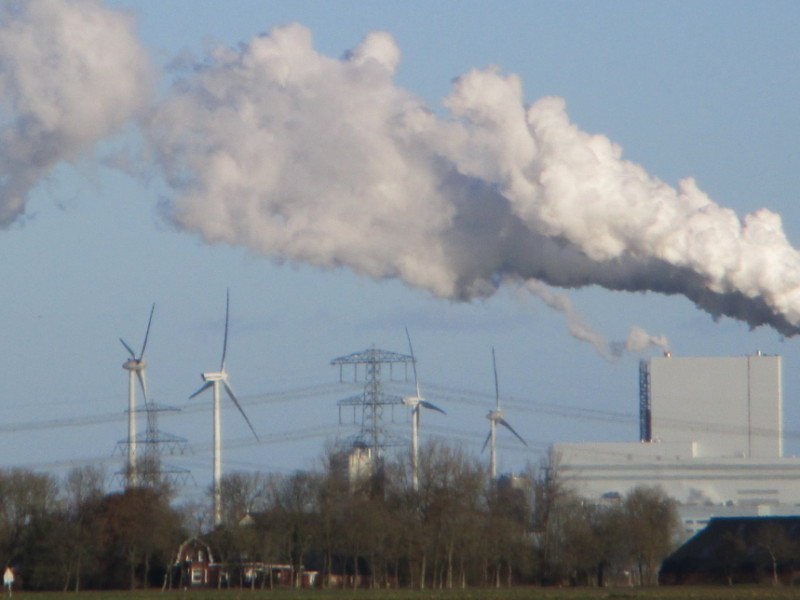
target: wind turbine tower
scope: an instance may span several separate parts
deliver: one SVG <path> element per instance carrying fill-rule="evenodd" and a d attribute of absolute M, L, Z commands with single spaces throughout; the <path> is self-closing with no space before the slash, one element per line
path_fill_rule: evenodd
<path fill-rule="evenodd" d="M 128 395 L 129 399 L 128 406 L 128 456 L 126 478 L 128 487 L 134 487 L 138 485 L 139 479 L 137 465 L 137 456 L 136 389 L 135 378 L 139 381 L 145 403 L 147 402 L 147 392 L 145 371 L 147 366 L 144 357 L 155 305 L 153 303 L 151 309 L 143 345 L 138 357 L 128 344 L 120 337 L 120 341 L 131 356 L 123 365 L 123 369 L 127 370 L 129 374 Z"/>
<path fill-rule="evenodd" d="M 224 387 L 228 396 L 237 408 L 247 423 L 256 440 L 260 441 L 252 424 L 242 408 L 231 387 L 225 367 L 229 324 L 229 292 L 226 296 L 226 314 L 221 365 L 219 371 L 211 371 L 202 373 L 202 378 L 205 383 L 201 388 L 191 395 L 190 400 L 211 387 L 213 390 L 213 445 L 214 449 L 213 464 L 213 499 L 214 523 L 216 527 L 222 524 L 221 477 L 222 473 L 221 456 L 221 431 L 220 408 L 220 386 Z"/>
<path fill-rule="evenodd" d="M 420 389 L 417 374 L 416 362 L 409 332 L 406 327 L 406 333 L 409 345 L 409 349 L 412 360 L 416 396 L 403 398 L 403 403 L 407 406 L 411 408 L 412 432 L 412 485 L 414 492 L 419 492 L 418 457 L 418 437 L 421 409 L 424 408 L 446 414 L 442 409 L 423 399 L 420 394 Z"/>
<path fill-rule="evenodd" d="M 188 444 L 185 439 L 158 430 L 157 413 L 167 411 L 179 411 L 175 408 L 157 406 L 148 395 L 146 380 L 146 363 L 144 359 L 155 305 L 151 309 L 143 345 L 138 356 L 122 338 L 119 339 L 130 355 L 129 359 L 123 364 L 123 368 L 129 372 L 128 397 L 128 437 L 118 443 L 118 447 L 127 455 L 125 470 L 115 474 L 124 480 L 126 487 L 156 484 L 166 479 L 172 484 L 186 484 L 190 478 L 189 470 L 174 467 L 164 468 L 160 461 L 162 449 L 167 448 L 170 454 L 183 454 Z M 137 432 L 137 415 L 140 411 L 146 413 L 147 419 L 146 432 L 143 436 Z M 135 379 L 138 379 L 143 395 L 144 409 L 137 407 Z M 144 445 L 144 452 L 139 451 Z"/>
<path fill-rule="evenodd" d="M 484 451 L 488 443 L 491 443 L 490 452 L 490 475 L 493 481 L 497 476 L 497 470 L 496 439 L 497 425 L 501 425 L 506 428 L 526 446 L 528 446 L 524 439 L 520 436 L 506 420 L 500 406 L 500 401 L 498 379 L 495 354 L 494 348 L 492 348 L 492 356 L 496 397 L 496 405 L 495 410 L 490 411 L 486 417 L 490 422 L 490 431 L 483 446 Z"/>

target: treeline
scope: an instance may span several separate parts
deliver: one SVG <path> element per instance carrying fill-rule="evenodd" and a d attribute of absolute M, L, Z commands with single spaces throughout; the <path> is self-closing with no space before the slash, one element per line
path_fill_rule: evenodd
<path fill-rule="evenodd" d="M 172 503 L 168 486 L 154 484 L 107 495 L 103 490 L 102 473 L 92 468 L 75 469 L 61 482 L 50 476 L 17 470 L 0 473 L 0 558 L 13 567 L 27 590 L 103 589 L 171 586 L 176 549 L 189 537 L 203 538 L 238 586 L 245 579 L 241 576 L 252 563 L 289 564 L 298 579 L 305 568 L 319 571 L 322 584 L 343 570 L 376 587 L 444 588 L 528 584 L 602 585 L 606 583 L 648 585 L 656 583 L 659 564 L 675 544 L 678 522 L 675 505 L 657 488 L 638 488 L 625 496 L 594 504 L 577 496 L 559 474 L 556 456 L 516 477 L 504 477 L 491 485 L 484 465 L 457 447 L 434 442 L 420 452 L 419 491 L 412 491 L 406 460 L 386 461 L 377 474 L 355 483 L 329 459 L 319 468 L 290 474 L 232 473 L 223 477 L 223 525 L 209 528 L 210 506 Z"/>
<path fill-rule="evenodd" d="M 62 482 L 52 476 L 18 469 L 0 472 L 0 560 L 15 571 L 15 586 L 30 590 L 111 589 L 134 587 L 165 574 L 176 546 L 186 534 L 180 511 L 170 505 L 168 488 L 158 486 L 134 488 L 121 493 L 106 494 L 104 490 L 105 473 L 95 467 L 73 469 Z"/>

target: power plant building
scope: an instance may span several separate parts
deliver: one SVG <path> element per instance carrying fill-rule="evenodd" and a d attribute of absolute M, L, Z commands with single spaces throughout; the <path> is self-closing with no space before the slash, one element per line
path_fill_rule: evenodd
<path fill-rule="evenodd" d="M 584 443 L 558 443 L 553 446 L 561 474 L 583 496 L 599 499 L 624 495 L 638 485 L 658 485 L 679 502 L 688 533 L 703 526 L 711 516 L 800 514 L 800 458 L 783 458 L 781 356 L 759 354 L 735 357 L 675 357 L 668 354 L 640 362 L 640 442 Z"/>

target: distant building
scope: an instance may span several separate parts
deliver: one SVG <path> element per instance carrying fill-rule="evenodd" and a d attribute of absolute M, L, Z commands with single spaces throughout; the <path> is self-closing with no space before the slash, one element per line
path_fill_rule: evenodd
<path fill-rule="evenodd" d="M 350 447 L 340 450 L 332 456 L 330 461 L 331 471 L 339 476 L 342 481 L 346 481 L 351 492 L 360 489 L 376 475 L 376 466 L 372 449 L 362 444 L 356 444 Z"/>
<path fill-rule="evenodd" d="M 675 357 L 668 354 L 643 361 L 640 366 L 640 442 L 556 443 L 553 448 L 560 461 L 560 472 L 582 495 L 599 499 L 614 494 L 624 494 L 639 485 L 658 485 L 679 502 L 687 535 L 702 528 L 713 516 L 778 515 L 800 514 L 800 459 L 783 457 L 781 357 L 759 354 L 737 357 Z"/>
<path fill-rule="evenodd" d="M 301 569 L 298 573 L 288 564 L 271 564 L 260 562 L 246 562 L 241 565 L 242 573 L 242 583 L 244 587 L 259 588 L 289 587 L 302 588 L 312 588 L 317 586 L 318 571 Z"/>
<path fill-rule="evenodd" d="M 207 544 L 196 538 L 190 538 L 179 547 L 175 563 L 181 588 L 217 587 L 221 583 L 222 568 L 221 564 L 215 561 L 211 548 Z"/>
<path fill-rule="evenodd" d="M 781 357 L 758 354 L 751 356 L 729 357 L 673 357 L 669 354 L 642 362 L 640 369 L 640 420 L 646 425 L 649 417 L 651 434 L 649 439 L 640 428 L 641 442 L 659 441 L 686 445 L 690 444 L 693 458 L 780 458 L 782 454 L 782 412 Z"/>
<path fill-rule="evenodd" d="M 749 517 L 745 518 L 714 518 L 703 531 L 699 532 L 664 560 L 659 573 L 660 585 L 701 584 L 784 583 L 795 584 L 800 572 L 800 560 L 796 551 L 800 543 L 800 517 Z"/>
<path fill-rule="evenodd" d="M 289 564 L 273 564 L 261 562 L 236 562 L 231 565 L 225 565 L 215 560 L 212 550 L 208 544 L 196 538 L 190 538 L 180 545 L 174 565 L 178 581 L 183 589 L 209 588 L 237 586 L 260 588 L 286 587 L 311 588 L 317 585 L 318 571 L 303 569 L 296 573 Z M 248 514 L 243 520 L 243 525 L 252 524 L 253 516 Z"/>

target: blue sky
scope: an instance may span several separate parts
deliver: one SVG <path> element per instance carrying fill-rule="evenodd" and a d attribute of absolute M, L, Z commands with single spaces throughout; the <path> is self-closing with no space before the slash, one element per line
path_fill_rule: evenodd
<path fill-rule="evenodd" d="M 134 119 L 41 172 L 25 194 L 25 211 L 0 231 L 0 251 L 6 258 L 0 290 L 4 397 L 0 410 L 4 467 L 20 466 L 59 473 L 76 464 L 104 464 L 110 475 L 122 465 L 114 445 L 126 436 L 127 373 L 120 367 L 127 357 L 118 337 L 139 348 L 152 302 L 157 303 L 147 350 L 149 392 L 154 401 L 182 409 L 161 419 L 161 429 L 187 438 L 195 453 L 167 460 L 192 471 L 199 495 L 210 482 L 211 398 L 187 399 L 201 385 L 200 372 L 218 368 L 221 350 L 226 288 L 231 292 L 231 327 L 227 364 L 232 383 L 264 443 L 252 443 L 246 423 L 229 407 L 223 411 L 226 469 L 290 471 L 315 465 L 326 443 L 355 431 L 340 424 L 336 401 L 355 392 L 339 381 L 330 359 L 371 347 L 406 352 L 405 326 L 412 334 L 423 395 L 449 412 L 423 416 L 422 434 L 445 437 L 478 454 L 489 426 L 485 416 L 494 401 L 490 348 L 495 347 L 505 416 L 531 445 L 526 450 L 509 435 L 500 445 L 500 469 L 519 470 L 554 441 L 638 439 L 638 360 L 662 351 L 658 346 L 610 359 L 569 333 L 565 315 L 514 285 L 501 285 L 494 294 L 465 301 L 436 297 L 425 286 L 356 274 L 347 264 L 327 269 L 290 255 L 282 260 L 230 240 L 206 243 L 198 232 L 164 218 L 181 194 L 152 160 L 125 171 L 105 166 L 113 158 L 151 151 Z M 608 3 L 472 2 L 237 2 L 116 0 L 94 5 L 133 14 L 135 39 L 146 52 L 154 80 L 151 105 L 167 105 L 174 77 L 191 78 L 190 64 L 211 64 L 208 54 L 221 45 L 234 53 L 275 26 L 298 22 L 311 32 L 315 52 L 337 62 L 375 30 L 389 32 L 401 54 L 391 84 L 416 98 L 444 123 L 453 116 L 443 102 L 456 77 L 494 65 L 502 75 L 517 74 L 526 106 L 548 95 L 563 98 L 570 121 L 585 133 L 603 135 L 622 148 L 622 156 L 672 188 L 688 176 L 717 204 L 743 216 L 763 208 L 779 214 L 790 245 L 800 244 L 798 113 L 800 40 L 795 36 L 800 9 L 795 2 Z M 783 355 L 786 453 L 797 454 L 800 423 L 797 341 L 766 326 L 755 329 L 729 316 L 716 321 L 682 295 L 610 291 L 591 285 L 577 289 L 551 288 L 571 301 L 582 322 L 608 341 L 626 340 L 632 325 L 666 338 L 673 353 L 681 355 L 739 355 L 761 351 Z M 411 425 L 401 410 L 395 413 L 398 433 L 407 433 Z M 397 228 L 413 225 L 400 207 Z M 16 117 L 5 96 L 5 123 Z"/>

